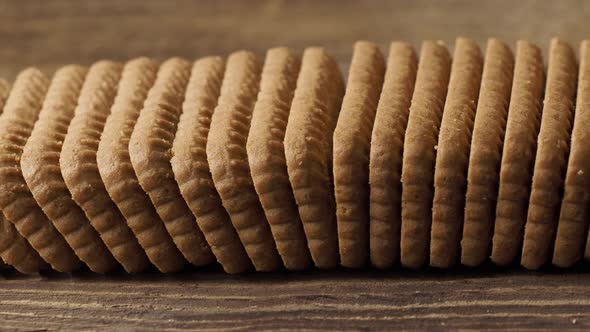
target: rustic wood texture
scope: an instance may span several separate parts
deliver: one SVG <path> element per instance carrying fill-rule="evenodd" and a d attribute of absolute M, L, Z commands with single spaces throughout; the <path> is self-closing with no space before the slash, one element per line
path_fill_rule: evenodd
<path fill-rule="evenodd" d="M 579 41 L 589 36 L 590 18 L 590 2 L 582 0 L 550 1 L 522 0 L 488 0 L 484 1 L 452 0 L 439 1 L 421 0 L 410 1 L 396 0 L 357 1 L 345 0 L 312 1 L 251 0 L 247 1 L 213 0 L 193 1 L 189 0 L 161 1 L 153 0 L 97 1 L 56 0 L 52 1 L 20 1 L 0 0 L 0 76 L 13 80 L 18 70 L 33 64 L 49 72 L 64 64 L 71 63 L 89 64 L 99 59 L 125 60 L 142 55 L 163 59 L 175 55 L 191 59 L 206 55 L 226 55 L 235 50 L 248 48 L 262 57 L 268 48 L 275 46 L 287 46 L 299 51 L 308 46 L 316 45 L 326 47 L 346 68 L 350 58 L 354 41 L 368 38 L 386 51 L 391 40 L 406 40 L 418 48 L 422 39 L 441 39 L 451 46 L 458 35 L 472 38 L 483 48 L 488 37 L 497 37 L 512 47 L 518 38 L 527 39 L 546 50 L 551 37 L 557 36 L 574 44 L 576 51 Z"/>
<path fill-rule="evenodd" d="M 189 329 L 217 330 L 250 329 L 262 330 L 295 329 L 325 330 L 457 329 L 575 329 L 590 329 L 590 279 L 586 270 L 564 274 L 555 272 L 529 273 L 521 271 L 497 271 L 490 268 L 476 271 L 422 272 L 322 272 L 271 274 L 255 274 L 233 277 L 220 272 L 194 272 L 175 275 L 148 274 L 140 276 L 80 274 L 69 276 L 22 277 L 9 275 L 0 280 L 0 319 L 2 328 L 35 330 L 84 329 L 111 329 L 166 330 Z"/>
<path fill-rule="evenodd" d="M 44 275 L 24 277 L 9 270 L 0 272 L 0 330 L 114 330 L 175 330 L 184 328 L 214 330 L 249 329 L 336 329 L 341 330 L 390 329 L 570 329 L 587 330 L 590 326 L 590 268 L 585 264 L 575 270 L 547 270 L 533 273 L 519 269 L 501 270 L 488 265 L 475 270 L 457 269 L 446 272 L 430 270 L 420 272 L 398 271 L 392 272 L 356 271 L 256 274 L 233 277 L 216 270 L 199 270 L 173 275 L 149 274 L 129 276 L 123 273 L 102 276 L 89 273 Z M 470 1 L 466 0 L 432 1 L 274 1 L 152 1 L 133 0 L 125 1 L 18 1 L 0 0 L 0 77 L 13 81 L 19 71 L 28 66 L 37 66 L 49 74 L 62 65 L 72 63 L 87 65 L 99 59 L 124 60 L 143 55 L 161 60 L 174 55 L 193 59 L 206 55 L 226 55 L 237 49 L 249 49 L 262 56 L 269 47 L 288 46 L 299 52 L 311 45 L 323 46 L 338 59 L 344 72 L 348 69 L 353 42 L 359 39 L 370 39 L 386 51 L 390 40 L 406 40 L 418 48 L 422 39 L 442 39 L 451 47 L 457 35 L 475 39 L 484 48 L 487 37 L 495 36 L 514 48 L 514 42 L 521 38 L 536 42 L 546 53 L 551 37 L 558 36 L 570 42 L 577 49 L 579 41 L 590 36 L 590 2 L 581 0 L 544 2 L 529 0 Z"/>

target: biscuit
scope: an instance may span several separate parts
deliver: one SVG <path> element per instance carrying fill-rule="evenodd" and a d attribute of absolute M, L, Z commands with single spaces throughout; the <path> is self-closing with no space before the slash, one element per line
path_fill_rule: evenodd
<path fill-rule="evenodd" d="M 486 259 L 490 252 L 495 213 L 503 143 L 511 89 L 514 64 L 514 58 L 510 49 L 497 39 L 488 39 L 478 103 L 474 122 L 468 171 L 463 230 L 461 245 L 461 263 L 468 266 L 476 266 L 480 264 Z"/>
<path fill-rule="evenodd" d="M 38 254 L 23 237 L 19 234 L 11 223 L 6 220 L 0 211 L 0 256 L 5 263 L 14 266 L 20 273 L 35 273 L 48 265 L 42 260 Z M 5 81 L 0 78 L 0 114 L 4 106 L 10 91 L 10 85 Z"/>
<path fill-rule="evenodd" d="M 175 139 L 173 143 L 171 165 L 182 196 L 196 218 L 196 222 L 203 233 L 213 253 L 226 272 L 232 274 L 243 272 L 250 268 L 251 263 L 214 186 L 207 159 L 206 150 L 207 138 L 209 131 L 213 112 L 217 104 L 222 82 L 225 64 L 223 59 L 218 57 L 207 57 L 198 60 L 194 63 L 188 85 Z"/>
<path fill-rule="evenodd" d="M 370 147 L 369 175 L 370 191 L 370 256 L 373 266 L 383 269 L 391 267 L 399 258 L 399 253 L 401 221 L 401 198 L 402 188 L 401 184 L 402 158 L 404 139 L 408 118 L 411 99 L 414 89 L 417 66 L 417 55 L 409 44 L 402 42 L 393 42 L 390 46 L 384 82 L 376 112 Z"/>
<path fill-rule="evenodd" d="M 129 140 L 149 90 L 153 86 L 159 65 L 148 58 L 138 58 L 128 62 L 123 70 L 117 94 L 111 109 L 111 113 L 106 121 L 97 152 L 97 165 L 102 180 L 109 195 L 118 208 L 151 262 L 162 272 L 175 272 L 181 270 L 187 262 L 175 245 L 147 195 L 140 186 L 130 160 L 129 151 Z"/>
<path fill-rule="evenodd" d="M 545 77 L 541 52 L 535 45 L 525 41 L 518 41 L 517 46 L 513 80 L 503 149 L 493 238 L 491 260 L 498 265 L 507 265 L 514 261 L 518 253 L 523 235 L 523 229 L 527 216 L 528 201 L 530 192 L 536 148 L 536 141 L 540 126 L 542 98 Z"/>
<path fill-rule="evenodd" d="M 340 109 L 344 92 L 344 83 L 336 62 L 321 48 L 307 48 L 304 53 L 286 129 L 284 143 L 288 174 L 305 232 L 312 259 L 318 268 L 327 269 L 336 267 L 339 260 L 332 173 L 332 151 L 333 135 Z"/>
<path fill-rule="evenodd" d="M 37 121 L 22 153 L 21 162 L 22 173 L 28 187 L 37 203 L 56 228 L 60 232 L 79 258 L 94 272 L 103 273 L 110 271 L 118 265 L 98 234 L 82 211 L 73 200 L 61 174 L 59 160 L 62 145 L 77 104 L 77 100 L 86 74 L 86 69 L 78 66 L 66 66 L 56 72 L 50 86 Z"/>
<path fill-rule="evenodd" d="M 557 228 L 552 260 L 553 265 L 560 267 L 570 267 L 584 256 L 584 246 L 588 232 L 588 222 L 590 198 L 590 130 L 590 122 L 590 40 L 586 40 L 581 43 L 580 50 L 580 58 L 575 115 L 571 137 L 571 146 L 564 184 L 564 191 Z"/>
<path fill-rule="evenodd" d="M 361 41 L 355 43 L 349 72 L 347 85 L 333 139 L 333 168 L 340 264 L 345 267 L 352 268 L 359 268 L 367 263 L 369 256 L 369 161 L 371 133 L 373 128 L 376 110 L 383 83 L 385 68 L 385 61 L 377 46 L 369 42 Z"/>
<path fill-rule="evenodd" d="M 455 264 L 461 236 L 467 181 L 467 171 L 469 160 L 471 137 L 481 82 L 483 61 L 481 51 L 474 41 L 464 38 L 456 39 L 447 95 L 442 118 L 438 140 L 434 178 L 434 196 L 432 210 L 432 218 L 430 252 L 430 265 L 439 268 L 449 268 Z"/>
<path fill-rule="evenodd" d="M 402 172 L 402 214 L 400 259 L 402 266 L 410 268 L 418 268 L 427 263 L 429 255 L 429 248 L 430 232 L 432 216 L 431 209 L 433 201 L 434 170 L 435 166 L 437 142 L 448 85 L 451 62 L 451 57 L 446 47 L 441 42 L 425 41 L 422 46 L 415 87 L 411 103 L 404 145 Z"/>
<path fill-rule="evenodd" d="M 576 90 L 577 66 L 574 52 L 568 44 L 558 39 L 553 39 L 550 46 L 545 93 L 540 129 L 538 139 L 537 148 L 527 220 L 525 226 L 524 239 L 521 260 L 521 265 L 529 269 L 536 269 L 546 263 L 552 253 L 554 237 L 559 215 L 560 204 L 568 158 L 570 137 L 574 115 L 574 101 Z"/>
<path fill-rule="evenodd" d="M 63 178 L 74 200 L 84 212 L 87 217 L 115 258 L 124 268 L 127 272 L 131 273 L 143 271 L 149 266 L 149 262 L 144 252 L 117 207 L 109 196 L 101 179 L 97 164 L 96 153 L 105 122 L 109 114 L 116 93 L 122 65 L 108 61 L 101 61 L 92 65 L 89 70 L 78 100 L 78 104 L 64 140 L 59 160 Z"/>
<path fill-rule="evenodd" d="M 301 270 L 307 268 L 311 263 L 311 258 L 302 224 L 288 176 L 283 142 L 290 109 L 300 68 L 300 58 L 287 48 L 274 48 L 267 52 L 261 77 L 260 90 L 253 112 L 251 126 L 247 142 L 247 155 L 254 185 L 268 221 L 280 255 L 285 266 L 289 270 Z"/>
<path fill-rule="evenodd" d="M 254 54 L 244 51 L 239 51 L 229 55 L 218 103 L 211 118 L 211 124 L 206 146 L 206 153 L 214 184 L 247 253 L 257 271 L 273 271 L 279 269 L 282 264 L 275 245 L 268 223 L 252 182 L 248 161 L 246 146 L 252 113 L 259 88 L 261 66 Z"/>
<path fill-rule="evenodd" d="M 182 58 L 171 58 L 163 63 L 158 71 L 155 83 L 149 91 L 130 138 L 129 151 L 130 159 L 142 189 L 146 192 L 178 249 L 189 262 L 197 266 L 208 264 L 214 259 L 202 233 L 199 228 L 191 211 L 182 197 L 174 176 L 170 162 L 172 155 L 171 150 L 178 123 L 182 110 L 182 105 L 190 73 L 190 64 Z"/>
<path fill-rule="evenodd" d="M 18 271 L 24 274 L 36 273 L 48 267 L 48 265 L 30 245 L 25 238 L 20 235 L 13 224 L 7 221 L 2 213 L 0 213 L 0 256 L 5 263 L 12 266 Z"/>
<path fill-rule="evenodd" d="M 56 270 L 62 272 L 70 272 L 76 270 L 80 267 L 80 262 L 61 234 L 57 230 L 38 205 L 28 188 L 21 172 L 20 160 L 25 143 L 30 136 L 34 125 L 38 118 L 49 83 L 48 79 L 38 69 L 30 68 L 20 73 L 17 78 L 0 118 L 0 153 L 3 157 L 0 161 L 0 207 L 6 219 L 14 224 L 21 235 L 26 238 L 39 255 Z M 6 248 L 11 249 L 9 243 Z M 12 263 L 8 258 L 7 262 Z"/>

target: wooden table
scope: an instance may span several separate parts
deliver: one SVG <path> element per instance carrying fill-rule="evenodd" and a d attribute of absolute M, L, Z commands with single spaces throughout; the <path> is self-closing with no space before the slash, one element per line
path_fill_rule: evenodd
<path fill-rule="evenodd" d="M 173 330 L 185 328 L 215 330 L 244 329 L 328 329 L 348 330 L 381 329 L 570 329 L 587 330 L 590 326 L 590 267 L 584 265 L 572 271 L 546 270 L 539 272 L 527 272 L 517 268 L 500 270 L 489 265 L 475 270 L 378 272 L 374 270 L 296 273 L 252 274 L 236 277 L 225 275 L 214 268 L 166 276 L 154 273 L 131 277 L 123 274 L 100 276 L 88 273 L 24 277 L 9 271 L 2 272 L 0 283 L 0 330 L 140 329 Z M 418 47 L 421 39 L 442 39 L 451 47 L 456 36 L 472 37 L 483 47 L 488 36 L 498 37 L 513 45 L 517 39 L 530 39 L 546 50 L 550 37 L 559 36 L 575 44 L 590 34 L 590 2 L 584 1 L 423 1 L 273 1 L 145 1 L 141 0 L 88 2 L 63 0 L 36 2 L 0 0 L 0 76 L 11 80 L 26 66 L 38 66 L 49 74 L 62 65 L 70 63 L 89 64 L 99 59 L 124 60 L 144 54 L 160 59 L 175 55 L 191 59 L 210 54 L 225 54 L 238 49 L 251 49 L 262 56 L 268 47 L 283 45 L 299 50 L 311 45 L 325 46 L 339 61 L 346 72 L 353 41 L 367 38 L 378 43 L 385 52 L 390 40 L 406 40 Z"/>
<path fill-rule="evenodd" d="M 588 330 L 590 326 L 590 278 L 587 267 L 565 273 L 558 271 L 528 272 L 517 270 L 499 271 L 491 266 L 473 270 L 409 272 L 345 271 L 323 272 L 256 274 L 229 276 L 217 271 L 195 271 L 174 275 L 146 274 L 131 277 L 123 274 L 101 276 L 93 274 L 53 275 L 26 277 L 8 273 L 0 281 L 0 328 L 29 330 L 102 329 L 176 330 L 180 329 L 231 330 L 251 329 L 262 330 L 294 329 L 381 330 L 404 329 L 560 329 Z"/>

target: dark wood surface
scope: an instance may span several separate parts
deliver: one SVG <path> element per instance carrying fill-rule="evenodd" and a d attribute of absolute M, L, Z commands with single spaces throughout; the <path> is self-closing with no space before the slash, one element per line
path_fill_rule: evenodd
<path fill-rule="evenodd" d="M 426 0 L 364 1 L 335 0 L 323 1 L 288 1 L 274 0 L 252 1 L 208 0 L 198 1 L 180 0 L 170 1 L 136 0 L 78 1 L 72 0 L 36 1 L 20 1 L 0 0 L 0 77 L 14 78 L 17 72 L 27 66 L 38 66 L 50 73 L 59 66 L 70 63 L 88 64 L 99 59 L 125 60 L 140 55 L 148 55 L 160 59 L 176 55 L 192 59 L 200 56 L 215 54 L 224 55 L 236 49 L 250 49 L 261 55 L 271 46 L 288 46 L 298 50 L 315 45 L 325 46 L 345 67 L 349 60 L 353 42 L 360 39 L 367 39 L 378 43 L 385 50 L 391 40 L 406 40 L 418 47 L 423 39 L 441 39 L 451 46 L 458 35 L 476 39 L 483 47 L 488 37 L 497 37 L 512 45 L 519 39 L 527 39 L 547 50 L 551 36 L 558 36 L 575 44 L 590 36 L 590 2 L 582 0 L 568 1 L 505 0 L 481 1 L 459 0 L 430 1 Z"/>
<path fill-rule="evenodd" d="M 590 326 L 590 271 L 556 271 L 528 272 L 520 270 L 501 271 L 488 267 L 474 271 L 379 272 L 375 271 L 350 271 L 262 274 L 253 274 L 235 277 L 212 271 L 197 271 L 174 275 L 148 274 L 130 277 L 125 275 L 98 276 L 93 274 L 59 275 L 28 277 L 6 274 L 0 282 L 0 320 L 2 328 L 30 330 L 90 329 L 173 330 L 182 329 L 217 330 L 277 330 L 281 329 L 310 330 L 475 329 L 507 329 L 524 330 L 567 329 L 588 330 Z"/>
<path fill-rule="evenodd" d="M 324 272 L 259 274 L 231 277 L 217 271 L 196 271 L 166 276 L 153 273 L 139 276 L 78 274 L 72 276 L 56 274 L 24 277 L 9 271 L 2 272 L 0 280 L 0 330 L 161 330 L 194 329 L 217 330 L 248 329 L 335 329 L 339 330 L 400 329 L 570 329 L 587 330 L 590 326 L 590 273 L 587 266 L 567 271 L 549 270 L 530 272 L 519 269 L 501 270 L 488 266 L 475 270 L 378 272 L 373 270 Z M 141 55 L 163 58 L 177 55 L 191 59 L 210 54 L 224 55 L 236 49 L 250 49 L 262 55 L 268 47 L 283 45 L 299 50 L 312 45 L 326 46 L 339 60 L 345 72 L 353 43 L 357 39 L 368 39 L 379 43 L 385 52 L 391 40 L 408 40 L 418 47 L 421 39 L 442 39 L 451 47 L 456 36 L 472 37 L 484 47 L 486 38 L 496 36 L 513 45 L 517 39 L 530 39 L 546 50 L 550 37 L 559 36 L 575 44 L 590 35 L 590 2 L 584 1 L 395 1 L 120 1 L 0 1 L 0 76 L 12 80 L 19 71 L 28 66 L 38 66 L 49 74 L 62 65 L 70 63 L 88 64 L 100 59 L 124 60 Z"/>

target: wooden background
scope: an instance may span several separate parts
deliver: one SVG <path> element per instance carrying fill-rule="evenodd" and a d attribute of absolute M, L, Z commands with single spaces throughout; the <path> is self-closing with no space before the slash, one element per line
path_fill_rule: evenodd
<path fill-rule="evenodd" d="M 497 37 L 512 45 L 518 39 L 528 39 L 547 49 L 551 37 L 558 36 L 576 44 L 582 39 L 590 37 L 590 2 L 584 0 L 568 1 L 505 0 L 487 1 L 454 0 L 374 1 L 350 1 L 344 0 L 312 1 L 249 0 L 245 1 L 185 0 L 167 1 L 133 0 L 82 1 L 70 0 L 38 1 L 20 1 L 0 0 L 0 77 L 13 79 L 17 72 L 27 66 L 38 66 L 50 72 L 67 63 L 89 64 L 99 59 L 125 60 L 135 56 L 146 55 L 162 59 L 176 54 L 190 59 L 213 54 L 225 55 L 237 49 L 250 49 L 261 55 L 271 46 L 288 46 L 298 50 L 314 45 L 326 46 L 346 67 L 354 40 L 366 39 L 379 43 L 385 52 L 391 40 L 406 40 L 418 47 L 422 39 L 442 39 L 451 46 L 457 35 L 476 39 L 482 47 L 488 37 Z"/>
<path fill-rule="evenodd" d="M 236 277 L 227 276 L 214 268 L 167 276 L 151 274 L 130 277 L 123 274 L 101 276 L 85 273 L 70 275 L 55 274 L 24 277 L 9 271 L 0 272 L 0 330 L 70 330 L 74 329 L 173 330 L 184 328 L 214 330 L 243 329 L 327 329 L 350 330 L 379 329 L 572 329 L 587 330 L 590 326 L 590 268 L 583 264 L 574 271 L 547 270 L 531 273 L 517 268 L 501 271 L 489 265 L 475 270 L 458 269 L 446 272 L 430 270 L 421 272 L 399 271 L 384 273 L 371 270 L 299 273 L 253 274 Z M 442 39 L 451 47 L 456 36 L 475 38 L 483 47 L 488 37 L 498 37 L 513 45 L 517 39 L 530 39 L 546 50 L 550 37 L 559 36 L 576 46 L 579 41 L 590 36 L 590 1 L 423 1 L 144 1 L 140 0 L 118 1 L 18 1 L 0 0 L 0 76 L 12 80 L 19 71 L 28 66 L 38 66 L 49 74 L 62 65 L 70 63 L 88 64 L 100 59 L 126 60 L 141 54 L 161 59 L 175 55 L 191 59 L 210 54 L 225 55 L 236 49 L 251 49 L 262 56 L 267 48 L 282 45 L 299 50 L 312 45 L 324 46 L 336 56 L 345 72 L 350 58 L 352 43 L 360 38 L 380 43 L 384 53 L 390 40 L 408 40 L 418 47 L 422 39 Z"/>

